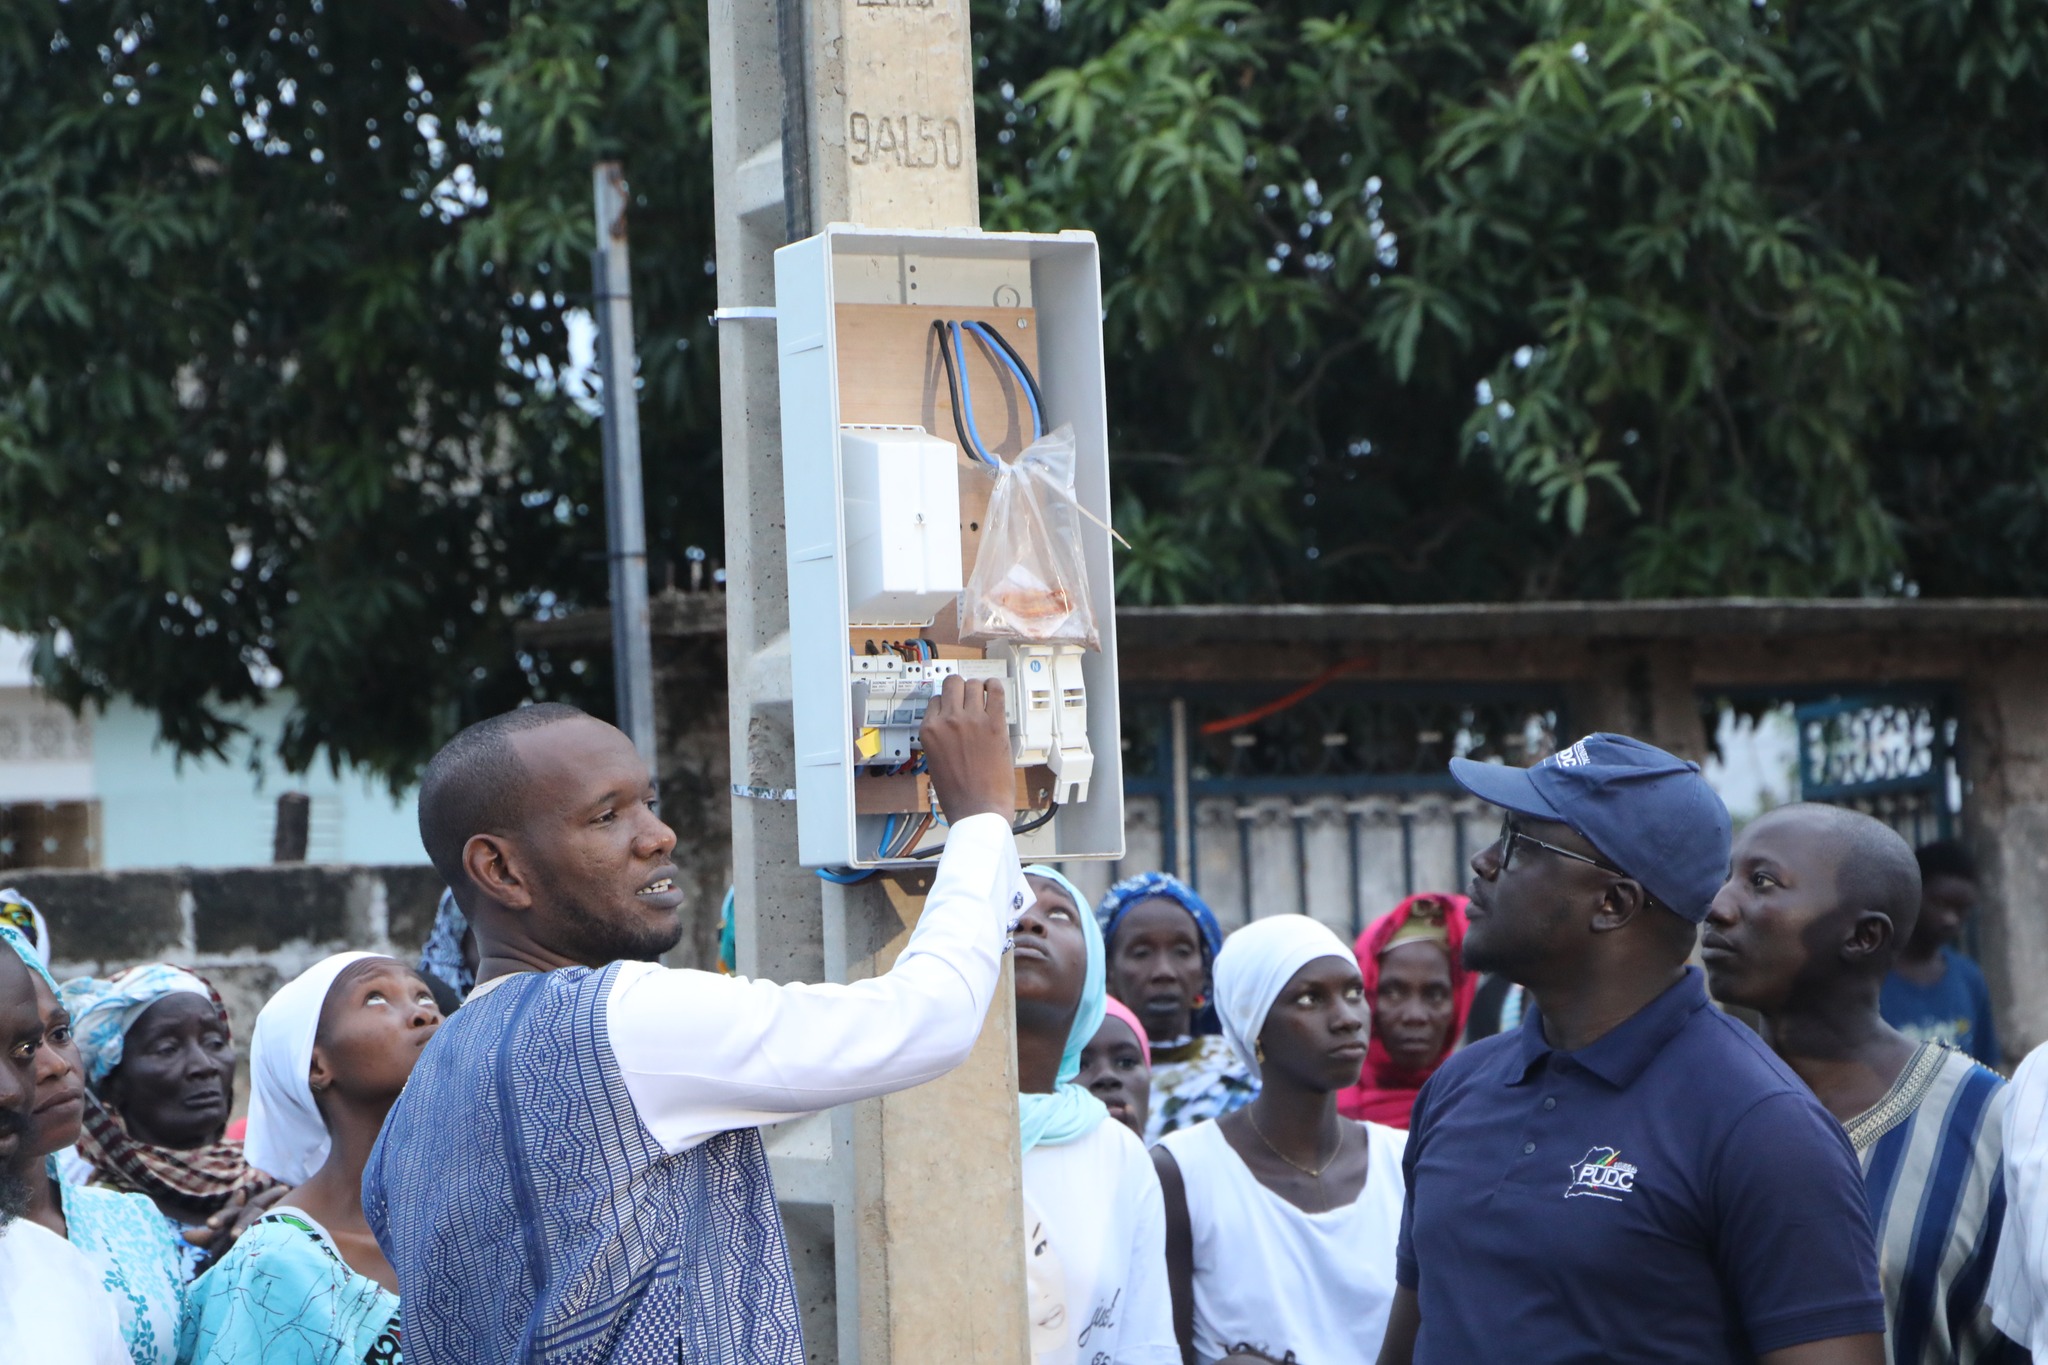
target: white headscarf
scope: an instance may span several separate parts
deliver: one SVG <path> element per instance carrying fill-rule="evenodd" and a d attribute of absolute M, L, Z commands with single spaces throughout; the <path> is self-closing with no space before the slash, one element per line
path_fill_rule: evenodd
<path fill-rule="evenodd" d="M 1291 977 L 1304 966 L 1323 957 L 1336 957 L 1355 965 L 1351 950 L 1326 925 L 1303 914 L 1286 914 L 1262 918 L 1228 935 L 1213 967 L 1216 1005 L 1228 1043 L 1255 1081 L 1261 1077 L 1256 1044 L 1270 1010 Z"/>
<path fill-rule="evenodd" d="M 12 887 L 0 887 L 0 924 L 10 925 L 18 931 L 31 947 L 38 961 L 47 967 L 50 959 L 50 942 L 47 922 L 41 911 L 26 897 Z"/>
<path fill-rule="evenodd" d="M 330 1138 L 310 1085 L 309 1072 L 321 1010 L 336 977 L 353 962 L 379 955 L 354 950 L 326 957 L 280 989 L 261 1010 L 253 1029 L 250 1058 L 252 1090 L 244 1148 L 248 1164 L 293 1187 L 305 1182 L 323 1165 L 330 1150 Z"/>

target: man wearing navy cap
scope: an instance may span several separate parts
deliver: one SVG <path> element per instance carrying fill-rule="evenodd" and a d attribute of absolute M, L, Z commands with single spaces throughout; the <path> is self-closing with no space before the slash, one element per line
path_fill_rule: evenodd
<path fill-rule="evenodd" d="M 1474 856 L 1464 963 L 1525 985 L 1533 1002 L 1521 1028 L 1455 1052 L 1422 1089 L 1404 1158 L 1407 1192 L 1396 1268 L 1399 1286 L 1379 1365 L 1432 1365 L 1501 1360 L 1531 1365 L 1571 1362 L 1764 1362 L 1768 1365 L 1882 1365 L 1885 1306 L 1859 1164 L 1841 1128 L 1755 1034 L 1710 1006 L 1699 969 L 1686 966 L 1697 929 L 1729 869 L 1730 819 L 1694 765 L 1629 737 L 1595 733 L 1527 770 L 1453 759 L 1452 775 L 1466 790 L 1506 811 L 1500 839 Z"/>

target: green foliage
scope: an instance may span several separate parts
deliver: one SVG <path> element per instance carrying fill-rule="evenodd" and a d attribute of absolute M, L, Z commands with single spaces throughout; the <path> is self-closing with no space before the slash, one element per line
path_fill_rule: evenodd
<path fill-rule="evenodd" d="M 362 762 L 401 781 L 454 725 L 534 694 L 608 702 L 603 672 L 515 654 L 515 621 L 605 599 L 597 423 L 558 379 L 570 365 L 565 314 L 590 291 L 590 163 L 618 155 L 630 170 L 646 461 L 656 564 L 718 536 L 715 365 L 706 318 L 712 297 L 704 6 L 691 0 L 504 1 L 190 0 L 20 0 L 0 9 L 0 622 L 40 637 L 39 672 L 72 703 L 124 693 L 156 711 L 180 752 L 216 751 L 233 732 L 232 705 L 281 680 L 297 699 L 282 757 Z"/>
<path fill-rule="evenodd" d="M 1551 595 L 2048 591 L 2048 412 L 2035 376 L 2048 354 L 2043 222 L 2048 186 L 2036 112 L 2048 90 L 2048 9 L 2019 0 L 1767 0 L 1359 0 L 1341 7 L 1291 0 L 1067 0 L 1053 25 L 1019 4 L 983 3 L 976 24 L 989 78 L 982 122 L 989 226 L 1090 225 L 1104 238 L 1124 513 L 1146 536 L 1120 585 L 1140 601 L 1189 596 L 1408 599 Z"/>
<path fill-rule="evenodd" d="M 2048 593 L 2048 171 L 2037 115 L 2048 93 L 2048 6 L 2019 0 L 1064 0 L 974 0 L 988 227 L 1093 227 L 1104 240 L 1123 594 L 1129 600 L 1409 600 L 1715 593 Z M 567 318 L 588 292 L 590 162 L 617 156 L 630 172 L 650 530 L 657 569 L 719 536 L 704 11 L 701 0 L 20 0 L 0 8 L 0 622 L 39 637 L 41 676 L 71 702 L 126 695 L 155 710 L 180 751 L 219 749 L 236 705 L 281 680 L 297 702 L 283 757 L 366 763 L 400 781 L 452 726 L 530 695 L 608 701 L 604 669 L 516 651 L 516 622 L 604 601 L 597 430 L 585 395 L 570 392 Z"/>

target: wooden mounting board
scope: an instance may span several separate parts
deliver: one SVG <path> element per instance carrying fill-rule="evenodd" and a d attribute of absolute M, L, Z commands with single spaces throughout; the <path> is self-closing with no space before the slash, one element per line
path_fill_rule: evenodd
<path fill-rule="evenodd" d="M 930 776 L 921 772 L 898 775 L 857 775 L 854 780 L 856 813 L 860 815 L 880 815 L 925 812 L 931 807 Z M 1035 766 L 1016 772 L 1016 811 L 1042 811 L 1050 804 L 1053 787 L 1053 777 L 1048 767 Z"/>
<path fill-rule="evenodd" d="M 979 321 L 999 330 L 1036 378 L 1039 368 L 1036 310 L 880 304 L 838 304 L 835 308 L 839 378 L 840 421 L 844 424 L 915 425 L 958 446 L 951 396 L 934 321 Z M 1023 395 L 1006 368 L 999 368 L 979 341 L 963 339 L 969 390 L 981 438 L 1001 459 L 1014 459 L 1031 440 L 1030 415 Z M 963 576 L 973 572 L 993 481 L 986 465 L 964 450 L 959 451 Z M 944 610 L 926 635 L 944 644 L 959 640 L 954 611 Z"/>
<path fill-rule="evenodd" d="M 868 655 L 868 645 L 873 644 L 877 650 L 886 655 L 885 643 L 921 638 L 932 638 L 929 632 L 919 627 L 907 626 L 871 627 L 855 626 L 848 634 L 853 655 Z M 982 648 L 934 641 L 937 645 L 936 656 L 941 659 L 964 660 L 979 660 L 986 656 Z M 950 624 L 950 613 L 942 613 L 947 619 Z"/>

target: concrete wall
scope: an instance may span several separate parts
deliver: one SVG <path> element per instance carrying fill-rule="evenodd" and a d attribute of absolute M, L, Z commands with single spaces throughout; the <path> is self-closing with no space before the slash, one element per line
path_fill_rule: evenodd
<path fill-rule="evenodd" d="M 329 953 L 351 949 L 385 952 L 411 963 L 430 930 L 442 885 L 430 867 L 296 865 L 217 869 L 180 868 L 130 871 L 18 871 L 0 874 L 0 878 L 32 900 L 49 921 L 56 977 L 102 975 L 136 962 L 165 961 L 195 969 L 217 988 L 229 1010 L 239 1061 L 234 1110 L 244 1113 L 247 1101 L 247 1047 L 256 1014 L 281 984 Z"/>
<path fill-rule="evenodd" d="M 1986 910 L 1982 925 L 1983 964 L 1998 1008 L 1999 1038 L 2011 1062 L 2048 1037 L 2048 648 L 2014 646 L 1999 650 L 1970 674 L 1963 691 L 1965 798 L 1965 836 L 1978 858 Z"/>

